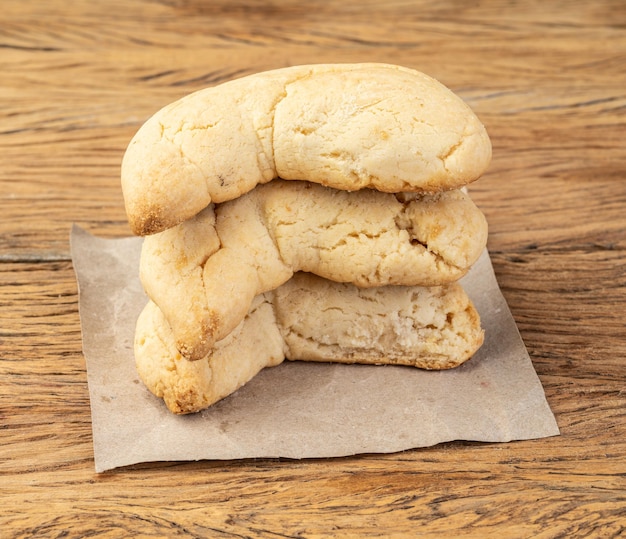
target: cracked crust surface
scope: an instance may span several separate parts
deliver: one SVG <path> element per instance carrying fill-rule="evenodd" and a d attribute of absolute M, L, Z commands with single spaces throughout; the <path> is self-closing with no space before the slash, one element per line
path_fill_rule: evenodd
<path fill-rule="evenodd" d="M 172 332 L 163 314 L 153 302 L 148 303 L 139 317 L 135 338 L 135 357 L 139 376 L 150 391 L 163 400 L 173 413 L 192 413 L 203 409 L 232 393 L 252 378 L 263 368 L 277 365 L 285 359 L 329 362 L 401 365 L 427 369 L 449 369 L 468 361 L 483 343 L 483 335 L 478 314 L 459 283 L 435 287 L 383 287 L 362 289 L 350 284 L 332 282 L 311 274 L 299 273 L 278 289 L 255 297 L 248 313 L 234 331 L 214 346 L 206 356 L 197 361 L 188 361 L 178 352 Z"/>
<path fill-rule="evenodd" d="M 230 394 L 254 377 L 261 369 L 281 363 L 284 359 L 284 341 L 276 323 L 273 308 L 263 296 L 259 296 L 253 303 L 245 319 L 233 332 L 220 342 L 200 361 L 188 361 L 178 352 L 172 333 L 162 313 L 154 303 L 149 302 L 141 313 L 137 323 L 134 346 L 137 373 L 149 390 L 164 401 L 170 411 L 179 414 L 195 412 L 207 407 Z"/>
<path fill-rule="evenodd" d="M 144 124 L 130 142 L 122 162 L 122 185 L 129 222 L 135 234 L 148 235 L 169 228 L 195 215 L 209 204 L 235 199 L 259 185 L 276 178 L 311 181 L 342 190 L 354 191 L 367 187 L 386 192 L 432 192 L 461 187 L 476 179 L 484 172 L 491 158 L 491 145 L 484 127 L 468 106 L 446 87 L 420 72 L 394 65 L 366 63 L 362 64 L 328 64 L 296 66 L 251 75 L 191 94 L 163 108 Z"/>
<path fill-rule="evenodd" d="M 478 313 L 460 285 L 456 283 L 442 286 L 428 287 L 384 286 L 364 289 L 343 283 L 334 283 L 306 273 L 298 273 L 287 283 L 274 291 L 273 301 L 278 323 L 286 343 L 286 359 L 329 362 L 403 365 L 438 370 L 454 368 L 470 358 L 484 341 Z"/>
<path fill-rule="evenodd" d="M 213 345 L 231 332 L 246 315 L 255 296 L 284 284 L 298 271 L 306 271 L 337 282 L 349 282 L 363 288 L 388 285 L 435 286 L 455 281 L 464 275 L 484 249 L 487 239 L 487 223 L 482 213 L 464 192 L 455 190 L 429 195 L 383 193 L 369 189 L 351 193 L 307 182 L 274 180 L 235 200 L 207 208 L 195 217 L 161 233 L 145 238 L 141 257 L 140 277 L 147 294 L 161 309 L 172 328 L 179 351 L 190 360 L 205 356 Z"/>

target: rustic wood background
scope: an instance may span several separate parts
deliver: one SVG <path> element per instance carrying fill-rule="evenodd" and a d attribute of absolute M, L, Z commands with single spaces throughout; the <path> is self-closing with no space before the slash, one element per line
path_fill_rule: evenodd
<path fill-rule="evenodd" d="M 621 0 L 582 1 L 340 0 L 102 0 L 3 0 L 0 11 L 0 488 L 0 537 L 262 537 L 617 537 L 626 532 L 626 328 L 626 3 Z M 397 454 L 310 461 L 273 460 L 148 464 L 98 475 L 93 470 L 90 411 L 77 305 L 77 291 L 67 241 L 72 222 L 106 238 L 128 235 L 119 182 L 120 159 L 130 138 L 147 117 L 160 107 L 192 91 L 241 75 L 296 63 L 378 61 L 408 65 L 436 77 L 466 100 L 487 126 L 495 148 L 492 166 L 471 192 L 490 222 L 489 246 L 498 278 L 562 431 L 560 437 L 506 444 L 452 443 Z"/>

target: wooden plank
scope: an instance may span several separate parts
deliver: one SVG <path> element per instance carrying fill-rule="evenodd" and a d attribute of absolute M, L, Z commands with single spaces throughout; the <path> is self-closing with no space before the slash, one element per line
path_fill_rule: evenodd
<path fill-rule="evenodd" d="M 596 203 L 583 208 L 594 214 L 597 206 L 618 208 L 623 201 L 623 190 L 617 200 L 611 188 L 625 165 L 620 142 L 624 128 L 623 55 L 626 39 L 605 12 L 590 6 L 564 12 L 526 8 L 510 16 L 497 1 L 478 18 L 470 8 L 450 18 L 450 8 L 441 8 L 418 18 L 419 3 L 370 4 L 367 10 L 321 4 L 304 21 L 298 17 L 302 9 L 292 3 L 275 5 L 268 22 L 259 24 L 267 14 L 259 5 L 212 3 L 210 8 L 198 3 L 107 3 L 116 20 L 87 2 L 77 2 L 70 18 L 56 11 L 55 3 L 39 4 L 39 17 L 14 7 L 4 16 L 1 90 L 9 105 L 0 110 L 0 151 L 4 155 L 0 181 L 6 226 L 0 245 L 0 256 L 32 257 L 40 249 L 51 257 L 67 256 L 67 234 L 72 221 L 104 235 L 128 235 L 119 183 L 119 168 L 125 146 L 142 122 L 161 106 L 196 89 L 259 70 L 296 63 L 335 61 L 393 61 L 421 69 L 446 83 L 474 107 L 488 127 L 494 142 L 494 161 L 483 183 L 489 199 L 500 205 L 534 193 L 544 201 L 533 213 L 545 230 L 551 225 L 542 222 L 554 196 L 569 205 L 579 198 L 575 180 L 596 190 Z M 490 215 L 494 239 L 504 232 L 494 210 Z M 412 13 L 398 25 L 396 8 Z M 179 38 L 179 28 L 185 28 L 185 40 Z M 593 74 L 593 84 L 580 83 Z M 560 23 L 549 23 L 556 12 Z"/>
<path fill-rule="evenodd" d="M 439 537 L 617 537 L 626 533 L 625 494 L 626 425 L 624 384 L 626 272 L 626 157 L 623 141 L 626 124 L 626 3 L 617 1 L 429 2 L 418 0 L 363 1 L 231 0 L 79 0 L 68 5 L 57 0 L 3 1 L 0 22 L 0 278 L 0 530 L 9 537 L 82 537 L 99 534 L 109 537 L 403 537 L 421 535 Z M 300 461 L 265 459 L 231 462 L 149 463 L 100 475 L 94 474 L 87 379 L 82 351 L 76 286 L 69 254 L 69 230 L 73 221 L 104 237 L 128 235 L 118 173 L 124 149 L 137 128 L 158 108 L 192 91 L 249 73 L 292 64 L 341 61 L 377 61 L 403 64 L 431 74 L 462 96 L 478 112 L 492 138 L 495 153 L 489 172 L 469 189 L 490 223 L 489 247 L 498 278 L 562 431 L 560 437 L 504 444 L 454 442 L 402 453 Z"/>
<path fill-rule="evenodd" d="M 84 362 L 81 354 L 76 285 L 70 262 L 0 263 L 0 311 L 3 315 L 0 407 L 3 429 L 0 464 L 5 502 L 0 513 L 0 522 L 24 536 L 64 529 L 79 537 L 108 525 L 118 534 L 169 535 L 177 531 L 193 536 L 215 533 L 226 537 L 240 534 L 321 537 L 332 531 L 365 534 L 373 528 L 410 531 L 418 524 L 424 533 L 487 534 L 500 524 L 519 536 L 555 536 L 592 530 L 609 535 L 619 528 L 619 518 L 624 506 L 623 459 L 626 452 L 626 402 L 621 365 L 614 357 L 625 345 L 598 347 L 618 329 L 605 305 L 624 305 L 624 275 L 615 252 L 564 251 L 557 253 L 533 250 L 494 256 L 504 290 L 531 354 L 562 432 L 561 437 L 508 444 L 453 443 L 392 455 L 374 455 L 342 459 L 298 461 L 264 459 L 251 461 L 143 465 L 98 476 L 93 473 L 90 414 Z M 579 310 L 571 310 L 572 298 L 582 298 Z M 566 331 L 575 324 L 579 332 Z"/>

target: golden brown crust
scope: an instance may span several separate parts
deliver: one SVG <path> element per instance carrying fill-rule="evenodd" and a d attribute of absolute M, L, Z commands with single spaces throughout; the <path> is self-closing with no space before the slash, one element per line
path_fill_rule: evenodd
<path fill-rule="evenodd" d="M 251 379 L 263 368 L 278 364 L 284 360 L 284 343 L 276 325 L 272 307 L 260 296 L 252 306 L 246 319 L 225 339 L 216 345 L 207 356 L 200 361 L 188 361 L 177 351 L 171 331 L 160 310 L 151 301 L 146 305 L 137 322 L 134 348 L 137 372 L 148 389 L 157 396 L 162 398 L 170 411 L 177 414 L 192 413 L 203 409 L 232 393 Z"/>
<path fill-rule="evenodd" d="M 394 65 L 366 63 L 362 64 L 329 64 L 296 66 L 251 75 L 191 94 L 163 108 L 144 124 L 130 142 L 122 163 L 122 185 L 129 222 L 135 234 L 146 235 L 171 227 L 193 216 L 209 204 L 235 199 L 259 185 L 275 178 L 305 180 L 352 192 L 367 187 L 386 192 L 414 191 L 429 192 L 458 188 L 478 178 L 486 168 L 491 158 L 491 145 L 484 127 L 465 103 L 437 81 L 419 72 Z"/>

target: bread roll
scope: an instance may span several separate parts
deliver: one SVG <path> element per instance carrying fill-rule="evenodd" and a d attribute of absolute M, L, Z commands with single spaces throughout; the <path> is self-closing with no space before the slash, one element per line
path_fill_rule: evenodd
<path fill-rule="evenodd" d="M 136 234 L 145 235 L 162 231 L 192 217 L 211 203 L 220 203 L 237 198 L 260 184 L 278 178 L 310 181 L 342 190 L 354 191 L 367 187 L 385 192 L 433 192 L 461 187 L 478 178 L 486 168 L 491 158 L 491 145 L 483 125 L 463 101 L 439 82 L 417 71 L 388 64 L 365 63 L 361 64 L 330 64 L 295 66 L 251 75 L 196 92 L 166 106 L 147 121 L 134 136 L 123 158 L 121 177 L 126 209 L 131 228 Z"/>
<path fill-rule="evenodd" d="M 350 284 L 332 282 L 311 274 L 299 273 L 279 288 L 256 297 L 244 319 L 226 338 L 216 344 L 206 356 L 197 361 L 188 361 L 178 352 L 173 334 L 163 314 L 153 302 L 148 303 L 138 319 L 135 341 L 135 357 L 139 376 L 150 391 L 162 399 L 172 412 L 179 414 L 196 412 L 211 405 L 235 391 L 250 380 L 263 368 L 277 365 L 285 359 L 348 363 L 391 364 L 430 369 L 449 369 L 467 361 L 483 343 L 483 335 L 478 314 L 459 283 L 435 287 L 382 287 L 362 289 Z"/>
<path fill-rule="evenodd" d="M 284 283 L 297 271 L 310 272 L 337 282 L 349 282 L 362 287 L 391 285 L 432 286 L 455 281 L 462 277 L 486 247 L 487 225 L 484 216 L 467 195 L 457 190 L 428 195 L 403 194 L 397 195 L 368 190 L 350 193 L 307 182 L 274 180 L 232 201 L 207 208 L 195 217 L 163 232 L 145 238 L 141 257 L 140 277 L 148 296 L 160 307 L 173 330 L 179 351 L 189 359 L 198 359 L 206 355 L 215 343 L 234 329 L 248 312 L 253 298 Z"/>

